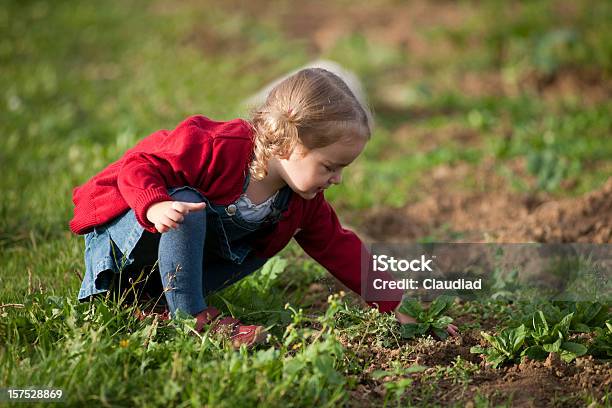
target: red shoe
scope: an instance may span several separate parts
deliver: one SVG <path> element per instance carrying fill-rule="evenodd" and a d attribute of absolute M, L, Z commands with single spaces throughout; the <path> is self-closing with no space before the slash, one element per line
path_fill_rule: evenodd
<path fill-rule="evenodd" d="M 206 325 L 211 325 L 211 330 L 215 333 L 220 333 L 226 336 L 231 340 L 233 347 L 238 348 L 243 344 L 248 347 L 252 347 L 256 345 L 264 342 L 267 336 L 267 332 L 263 326 L 253 325 L 243 325 L 239 320 L 232 317 L 225 317 L 219 318 L 220 312 L 214 307 L 209 307 L 196 315 L 196 325 L 195 329 L 199 332 L 203 331 Z"/>
<path fill-rule="evenodd" d="M 143 320 L 149 317 L 154 317 L 156 316 L 162 321 L 170 320 L 170 315 L 169 311 L 166 306 L 165 302 L 158 302 L 160 301 L 153 302 L 154 299 L 147 294 L 143 294 L 134 313 L 139 320 Z"/>

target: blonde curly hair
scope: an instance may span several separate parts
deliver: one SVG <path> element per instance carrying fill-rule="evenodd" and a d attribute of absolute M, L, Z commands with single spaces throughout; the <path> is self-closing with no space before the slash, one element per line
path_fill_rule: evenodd
<path fill-rule="evenodd" d="M 254 131 L 254 146 L 253 157 L 250 167 L 251 178 L 262 180 L 267 174 L 268 162 L 273 157 L 287 158 L 298 143 L 308 150 L 324 147 L 334 143 L 345 137 L 363 137 L 367 139 L 371 137 L 373 125 L 372 115 L 365 102 L 358 99 L 344 81 L 338 76 L 322 68 L 308 68 L 299 71 L 281 82 L 271 90 L 263 104 L 252 111 L 251 125 Z"/>

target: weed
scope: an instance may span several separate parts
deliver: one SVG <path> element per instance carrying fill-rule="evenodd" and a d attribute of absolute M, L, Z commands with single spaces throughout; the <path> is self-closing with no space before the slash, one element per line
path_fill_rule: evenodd
<path fill-rule="evenodd" d="M 412 384 L 414 380 L 408 375 L 415 373 L 419 373 L 425 371 L 427 367 L 415 365 L 405 368 L 398 364 L 395 364 L 392 370 L 379 370 L 375 371 L 371 374 L 372 378 L 379 380 L 385 378 L 398 378 L 394 381 L 386 381 L 385 386 L 386 392 L 384 402 L 384 407 L 388 404 L 390 399 L 394 397 L 396 403 L 399 407 L 402 397 L 406 391 Z"/>

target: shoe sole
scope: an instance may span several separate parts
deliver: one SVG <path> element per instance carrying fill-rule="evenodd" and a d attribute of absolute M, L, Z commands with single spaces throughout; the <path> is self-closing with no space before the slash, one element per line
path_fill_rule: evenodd
<path fill-rule="evenodd" d="M 241 345 L 244 344 L 249 348 L 256 346 L 256 345 L 264 343 L 268 334 L 268 332 L 262 327 L 258 327 L 255 332 L 253 339 L 248 343 L 242 342 L 236 339 L 232 341 L 233 348 L 240 348 Z M 240 335 L 241 333 L 236 334 Z M 247 333 L 242 333 L 245 334 Z"/>

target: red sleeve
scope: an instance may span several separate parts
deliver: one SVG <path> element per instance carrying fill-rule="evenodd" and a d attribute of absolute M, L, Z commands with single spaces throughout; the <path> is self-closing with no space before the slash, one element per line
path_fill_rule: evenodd
<path fill-rule="evenodd" d="M 170 187 L 186 185 L 199 186 L 206 175 L 206 170 L 211 159 L 212 151 L 212 140 L 200 127 L 186 123 L 171 132 L 157 132 L 145 139 L 126 154 L 122 160 L 122 166 L 118 175 L 118 187 L 122 195 L 130 207 L 134 210 L 138 222 L 149 231 L 156 232 L 154 225 L 147 220 L 146 213 L 149 207 L 154 203 L 173 200 L 166 191 Z"/>
<path fill-rule="evenodd" d="M 403 291 L 397 290 L 385 294 L 384 298 L 390 300 L 374 301 L 368 293 L 374 279 L 380 277 L 391 279 L 390 275 L 380 272 L 373 272 L 371 268 L 370 255 L 368 250 L 356 234 L 342 227 L 333 209 L 324 198 L 322 194 L 318 194 L 313 200 L 303 219 L 301 230 L 295 237 L 300 246 L 312 257 L 350 289 L 362 296 L 367 303 L 372 306 L 378 305 L 380 312 L 389 312 L 396 308 L 402 296 Z"/>

